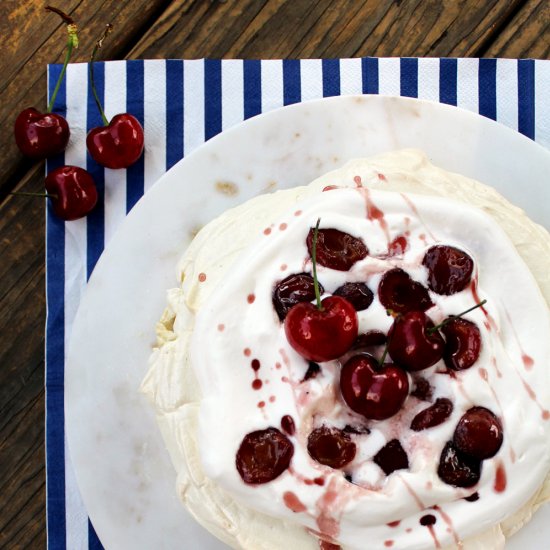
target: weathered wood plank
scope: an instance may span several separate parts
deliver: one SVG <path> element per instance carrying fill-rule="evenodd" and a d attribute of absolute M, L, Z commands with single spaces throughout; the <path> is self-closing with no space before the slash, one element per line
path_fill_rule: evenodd
<path fill-rule="evenodd" d="M 495 29 L 513 13 L 525 0 L 512 0 L 505 2 L 490 0 L 483 2 L 476 0 L 445 1 L 435 0 L 366 0 L 362 2 L 351 0 L 321 0 L 313 3 L 307 0 L 242 0 L 238 2 L 206 2 L 199 0 L 186 0 L 172 3 L 130 53 L 130 57 L 252 57 L 277 58 L 282 57 L 409 56 L 473 56 Z"/>
<path fill-rule="evenodd" d="M 488 47 L 484 54 L 488 57 L 529 58 L 550 59 L 550 2 L 546 0 L 529 0 Z"/>
<path fill-rule="evenodd" d="M 2 77 L 0 84 L 0 126 L 4 129 L 0 136 L 0 191 L 13 186 L 15 177 L 23 175 L 32 162 L 23 158 L 14 143 L 12 132 L 14 120 L 22 109 L 31 106 L 41 109 L 46 109 L 46 64 L 63 61 L 66 38 L 65 26 L 57 15 L 45 12 L 43 3 L 29 1 L 7 0 L 1 4 L 6 17 L 0 18 L 0 73 Z M 150 0 L 141 2 L 132 0 L 70 0 L 59 5 L 78 22 L 80 30 L 80 46 L 74 56 L 74 61 L 86 61 L 89 57 L 95 41 L 106 23 L 112 22 L 116 29 L 105 43 L 102 55 L 106 58 L 121 57 L 139 38 L 151 21 L 169 4 L 171 0 Z"/>
<path fill-rule="evenodd" d="M 0 482 L 1 515 L 0 520 L 0 548 L 45 548 L 44 401 L 44 332 L 45 310 L 44 285 L 44 199 L 12 196 L 5 201 L 0 209 L 0 338 Z M 32 191 L 40 190 L 43 185 L 41 165 L 37 165 L 17 187 Z"/>

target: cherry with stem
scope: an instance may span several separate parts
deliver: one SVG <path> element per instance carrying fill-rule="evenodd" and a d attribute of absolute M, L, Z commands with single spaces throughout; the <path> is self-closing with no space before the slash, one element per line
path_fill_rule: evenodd
<path fill-rule="evenodd" d="M 92 52 L 89 65 L 89 79 L 94 98 L 103 122 L 104 126 L 94 128 L 88 133 L 86 141 L 88 150 L 95 161 L 102 166 L 113 169 L 127 168 L 133 164 L 141 157 L 144 147 L 144 131 L 138 119 L 132 115 L 127 113 L 116 114 L 109 122 L 106 116 L 97 92 L 94 77 L 94 66 L 95 58 L 105 39 L 112 30 L 112 25 L 108 24 L 102 35 L 96 43 Z"/>
<path fill-rule="evenodd" d="M 69 125 L 64 117 L 52 112 L 55 101 L 66 72 L 66 68 L 72 55 L 73 49 L 78 47 L 78 32 L 77 25 L 71 17 L 55 7 L 48 6 L 44 9 L 60 16 L 67 25 L 68 36 L 64 63 L 47 107 L 46 113 L 42 113 L 33 107 L 23 110 L 16 119 L 14 125 L 14 135 L 17 146 L 25 156 L 35 159 L 44 159 L 64 151 L 68 143 L 70 135 Z"/>
<path fill-rule="evenodd" d="M 351 348 L 358 334 L 358 323 L 357 314 L 352 304 L 342 297 L 333 295 L 321 300 L 320 288 L 317 273 L 317 248 L 320 219 L 318 219 L 314 231 L 311 252 L 315 299 L 315 304 L 308 302 L 302 302 L 295 305 L 289 310 L 284 322 L 285 334 L 290 345 L 303 357 L 308 361 L 321 362 L 337 359 Z"/>
<path fill-rule="evenodd" d="M 429 328 L 425 331 L 429 334 L 432 334 L 438 330 L 444 327 L 456 319 L 463 317 L 466 314 L 476 309 L 481 307 L 487 303 L 487 299 L 485 299 L 480 302 L 464 311 L 456 315 L 452 315 L 450 316 L 442 322 L 435 326 Z"/>

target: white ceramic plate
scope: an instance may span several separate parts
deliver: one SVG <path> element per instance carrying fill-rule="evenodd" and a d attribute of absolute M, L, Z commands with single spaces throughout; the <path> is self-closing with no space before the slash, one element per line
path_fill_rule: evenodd
<path fill-rule="evenodd" d="M 225 548 L 192 520 L 175 496 L 175 475 L 150 408 L 138 391 L 154 340 L 154 326 L 165 306 L 165 290 L 175 285 L 175 264 L 191 240 L 194 231 L 219 214 L 259 193 L 305 184 L 350 159 L 406 147 L 423 148 L 435 164 L 492 185 L 540 223 L 550 226 L 550 204 L 549 195 L 550 153 L 523 136 L 489 120 L 449 106 L 415 100 L 374 96 L 332 98 L 295 105 L 254 118 L 216 137 L 176 165 L 162 177 L 130 213 L 100 259 L 87 287 L 74 324 L 65 377 L 66 422 L 69 448 L 84 502 L 100 539 L 108 550 L 135 550 L 197 548 L 208 550 Z M 550 537 L 550 507 L 543 508 L 528 527 L 510 541 L 508 549 L 542 550 Z"/>

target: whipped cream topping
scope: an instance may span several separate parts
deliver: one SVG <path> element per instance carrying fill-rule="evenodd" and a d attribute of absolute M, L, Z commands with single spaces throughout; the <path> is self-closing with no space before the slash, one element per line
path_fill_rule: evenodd
<path fill-rule="evenodd" d="M 185 276 L 181 290 L 171 293 L 171 307 L 163 324 L 162 347 L 152 356 L 153 367 L 143 386 L 155 401 L 176 467 L 202 488 L 221 487 L 227 508 L 216 510 L 225 517 L 229 532 L 236 513 L 231 501 L 240 503 L 246 517 L 249 509 L 299 526 L 350 549 L 392 547 L 415 549 L 452 545 L 479 533 L 488 533 L 491 547 L 498 548 L 503 539 L 492 527 L 514 513 L 538 491 L 549 469 L 550 391 L 548 362 L 550 321 L 547 306 L 533 276 L 500 226 L 479 210 L 437 197 L 376 190 L 371 187 L 400 188 L 412 179 L 400 170 L 380 172 L 367 164 L 352 164 L 345 170 L 321 179 L 304 192 L 294 192 L 290 200 L 275 204 L 272 218 L 266 220 L 266 202 L 260 216 L 252 204 L 240 221 L 251 245 L 241 254 L 229 231 L 216 248 L 229 256 L 214 259 L 207 250 L 209 234 L 199 236 L 179 268 Z M 376 295 L 372 305 L 358 314 L 360 333 L 372 330 L 388 331 L 392 321 L 379 302 L 376 291 L 383 272 L 401 266 L 415 280 L 426 285 L 427 273 L 421 262 L 425 252 L 432 244 L 449 244 L 467 251 L 475 261 L 474 283 L 453 296 L 430 295 L 435 305 L 426 312 L 436 323 L 487 298 L 486 307 L 466 314 L 481 330 L 482 352 L 474 366 L 453 376 L 442 374 L 442 362 L 413 376 L 427 379 L 433 388 L 433 398 L 446 397 L 455 405 L 451 417 L 439 426 L 415 433 L 409 429 L 411 419 L 428 404 L 410 395 L 399 414 L 384 421 L 367 421 L 347 408 L 339 393 L 339 361 L 324 362 L 317 377 L 303 381 L 309 364 L 289 346 L 271 301 L 274 285 L 290 274 L 312 271 L 305 236 L 319 217 L 323 228 L 335 228 L 363 239 L 370 253 L 345 273 L 318 266 L 318 275 L 327 295 L 346 282 L 365 282 Z M 473 406 L 486 406 L 503 421 L 504 443 L 495 457 L 483 462 L 481 481 L 471 489 L 459 489 L 442 482 L 436 473 L 440 455 L 462 414 Z M 285 416 L 292 417 L 296 430 L 291 438 L 295 453 L 289 469 L 270 483 L 253 486 L 243 483 L 234 464 L 237 450 L 246 433 L 271 427 L 279 428 Z M 320 426 L 368 425 L 370 432 L 351 436 L 357 447 L 356 458 L 341 471 L 324 466 L 311 459 L 306 448 L 308 433 Z M 194 458 L 181 425 L 186 426 L 185 406 L 199 393 L 188 370 L 191 365 L 201 391 L 198 431 L 198 445 L 206 478 L 197 479 L 197 468 L 183 463 Z M 398 438 L 407 453 L 410 467 L 387 476 L 371 459 L 388 441 Z M 400 236 L 408 243 L 404 254 L 389 254 L 389 244 Z M 246 547 L 246 538 L 233 533 L 226 541 Z M 475 492 L 478 499 L 464 500 Z M 301 195 L 310 197 L 294 203 Z"/>

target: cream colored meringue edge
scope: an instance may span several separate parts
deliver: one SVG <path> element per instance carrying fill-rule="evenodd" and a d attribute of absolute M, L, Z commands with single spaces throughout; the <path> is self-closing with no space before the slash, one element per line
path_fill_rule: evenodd
<path fill-rule="evenodd" d="M 205 528 L 231 547 L 246 550 L 313 550 L 319 548 L 318 541 L 301 526 L 262 514 L 236 503 L 231 496 L 206 477 L 202 469 L 198 445 L 198 413 L 201 394 L 186 352 L 193 329 L 194 316 L 239 254 L 256 239 L 266 225 L 266 220 L 275 221 L 300 201 L 321 191 L 325 186 L 351 182 L 356 174 L 379 173 L 389 177 L 391 185 L 378 178 L 369 178 L 369 187 L 384 190 L 441 196 L 478 207 L 492 217 L 506 232 L 538 282 L 546 302 L 550 305 L 550 272 L 546 258 L 550 257 L 550 233 L 529 219 L 523 211 L 510 203 L 492 188 L 463 176 L 445 171 L 432 165 L 424 153 L 414 150 L 404 150 L 366 159 L 352 160 L 340 169 L 330 172 L 308 185 L 256 197 L 226 212 L 202 228 L 184 255 L 178 267 L 180 287 L 168 291 L 168 306 L 156 327 L 157 345 L 150 359 L 150 368 L 140 388 L 156 409 L 158 423 L 177 473 L 177 492 L 192 516 Z M 462 548 L 467 550 L 504 549 L 505 540 L 528 522 L 536 509 L 550 498 L 550 475 L 538 492 L 512 516 L 475 537 L 464 541 Z M 199 284 L 197 275 L 202 272 L 208 273 L 207 280 Z"/>

